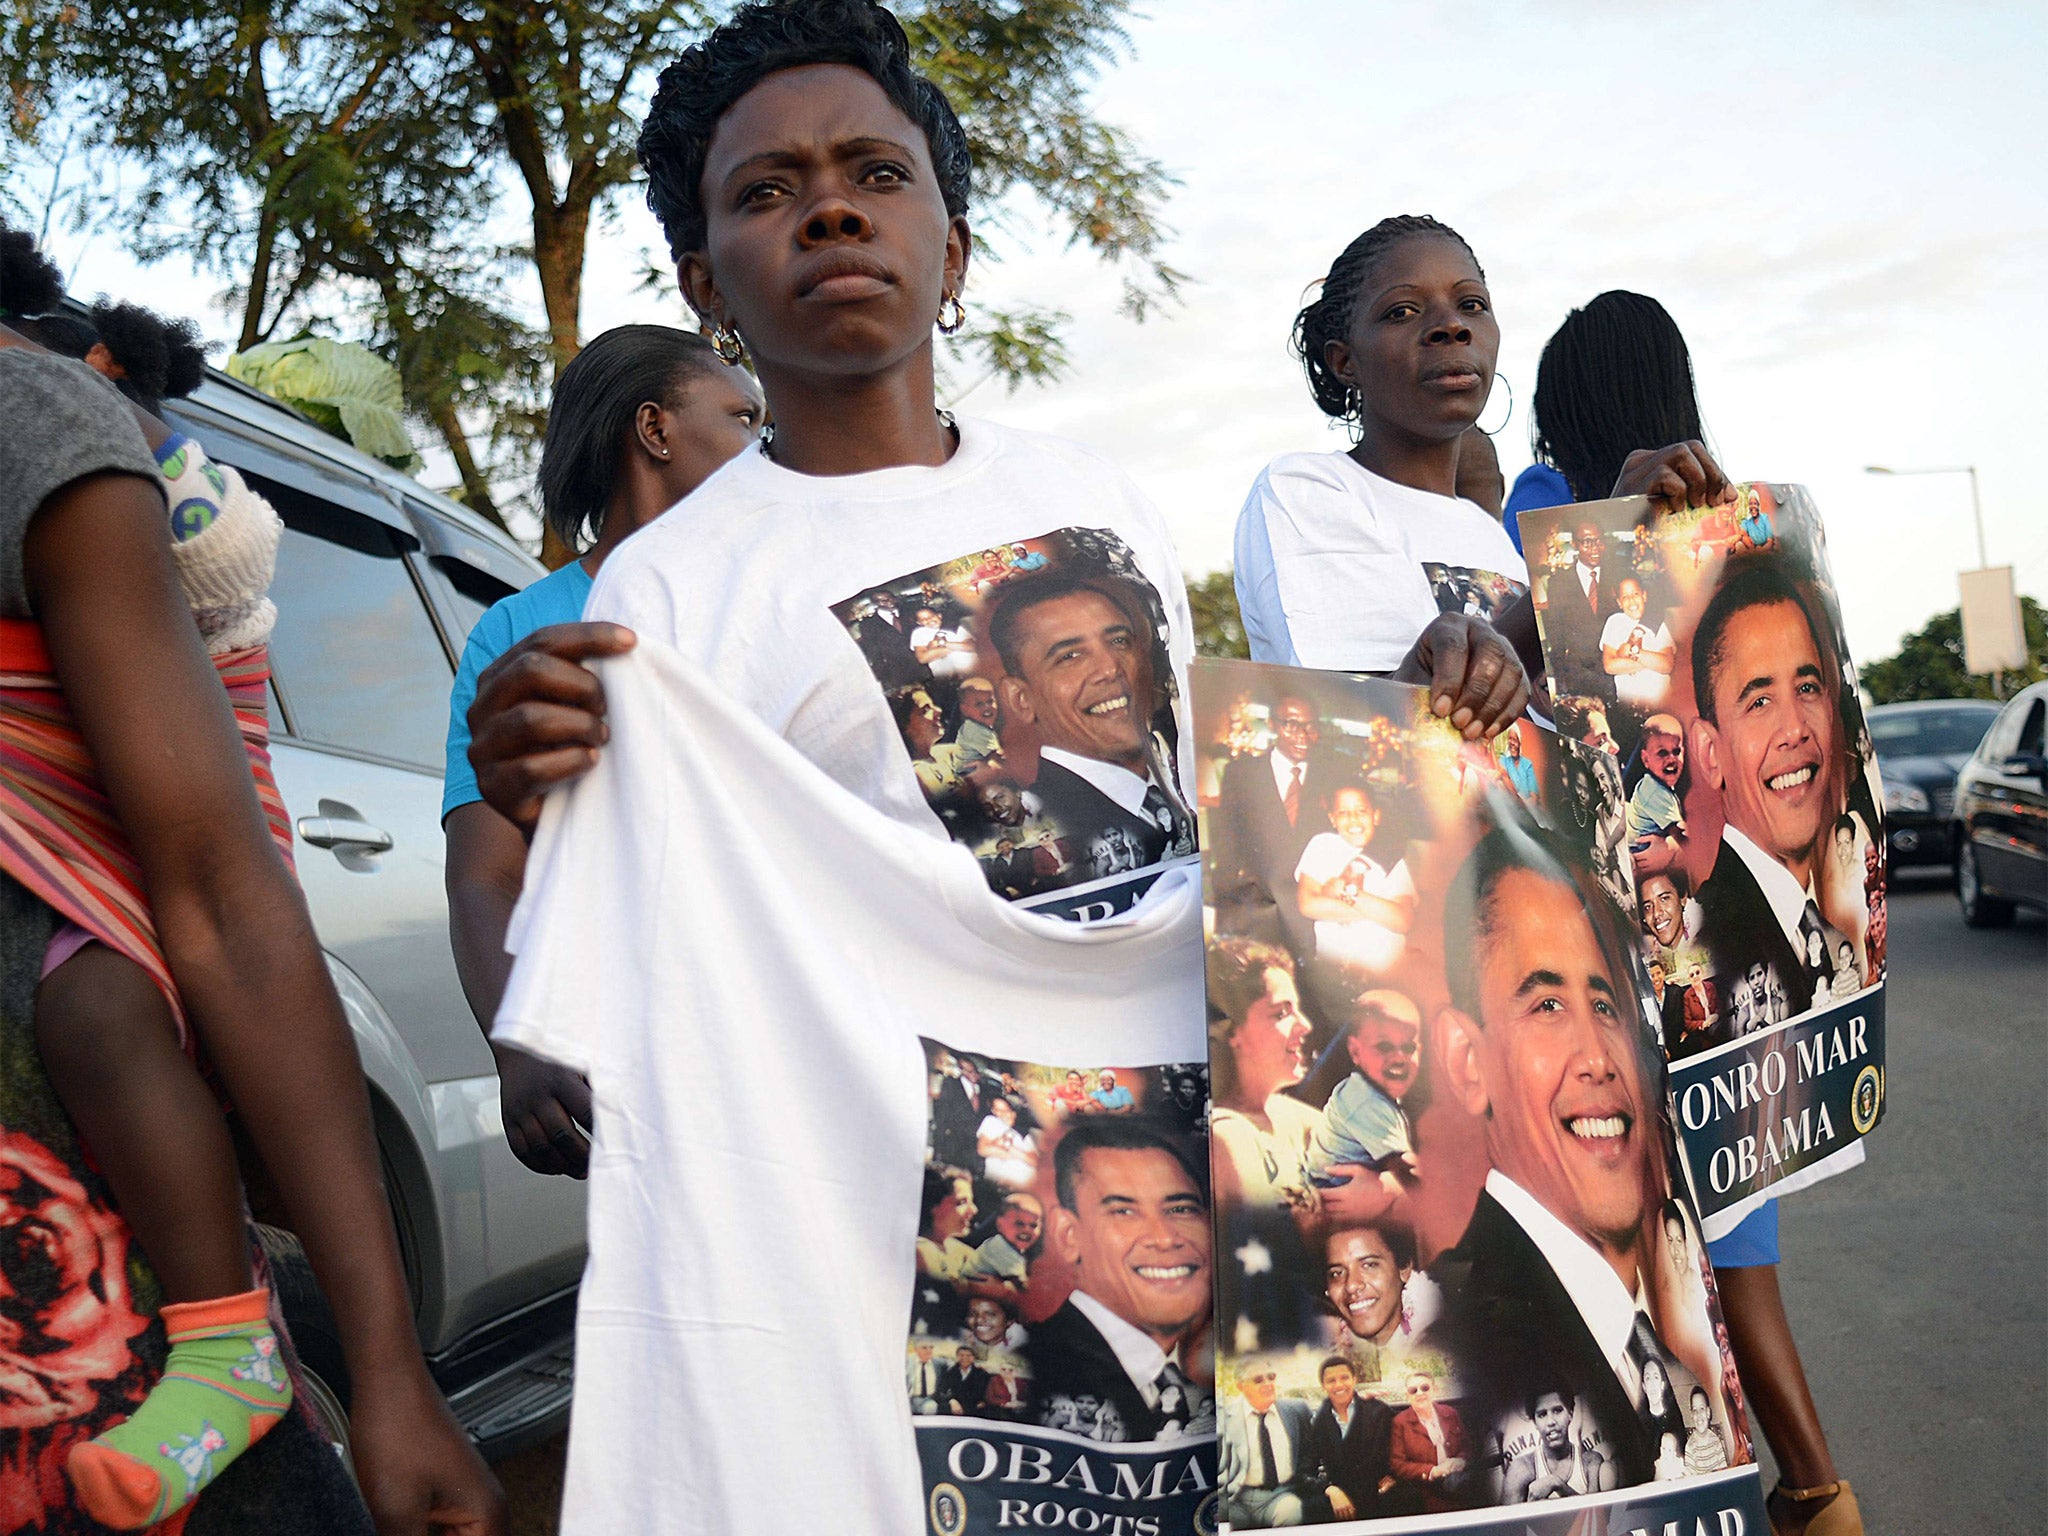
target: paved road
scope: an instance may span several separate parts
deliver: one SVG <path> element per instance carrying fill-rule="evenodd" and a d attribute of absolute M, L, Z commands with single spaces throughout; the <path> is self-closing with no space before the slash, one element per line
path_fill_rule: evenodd
<path fill-rule="evenodd" d="M 1990 1536 L 2043 1530 L 2048 1498 L 2048 1198 L 2044 1198 L 2044 1097 L 2048 1097 L 2048 924 L 2024 913 L 2011 931 L 1967 930 L 1947 889 L 1922 885 L 1891 895 L 1888 1114 L 1864 1167 L 1785 1203 L 1782 1284 L 1837 1462 L 1858 1490 L 1871 1536 Z M 515 1506 L 515 1536 L 552 1536 L 563 1444 L 557 1438 L 500 1467 Z"/>
<path fill-rule="evenodd" d="M 2048 1491 L 2048 1197 L 2044 1197 L 2044 1101 L 2048 1088 L 2048 924 L 2023 912 L 2013 930 L 1978 932 L 1965 928 L 1947 890 L 1922 886 L 1892 891 L 1889 939 L 1887 1115 L 1862 1169 L 1789 1199 L 1784 1205 L 1782 1286 L 1837 1463 L 1857 1489 L 1872 1536 L 1925 1536 L 2042 1531 Z"/>

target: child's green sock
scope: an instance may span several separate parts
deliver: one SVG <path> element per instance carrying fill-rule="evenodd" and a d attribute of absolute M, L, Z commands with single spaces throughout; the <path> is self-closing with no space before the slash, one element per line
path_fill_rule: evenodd
<path fill-rule="evenodd" d="M 194 1499 L 223 1469 L 271 1428 L 291 1403 L 292 1391 L 277 1338 L 268 1318 L 270 1291 L 263 1289 L 228 1297 L 162 1307 L 171 1349 L 161 1378 L 131 1418 L 93 1440 L 73 1447 L 66 1468 L 81 1506 L 98 1521 L 117 1530 L 139 1530 L 156 1523 Z"/>

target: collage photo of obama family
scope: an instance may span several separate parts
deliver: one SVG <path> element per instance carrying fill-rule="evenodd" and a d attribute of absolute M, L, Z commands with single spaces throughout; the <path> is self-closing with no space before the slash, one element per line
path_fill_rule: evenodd
<path fill-rule="evenodd" d="M 1610 502 L 1530 514 L 1523 522 L 1560 731 L 1623 767 L 1627 838 L 1661 1034 L 1675 1062 L 1852 998 L 1884 979 L 1886 922 L 1882 784 L 1846 650 L 1818 515 L 1801 487 L 1744 485 L 1734 507 L 1690 511 L 1638 529 L 1635 504 Z"/>
<path fill-rule="evenodd" d="M 996 894 L 1031 906 L 1122 883 L 1133 873 L 1194 854 L 1197 825 L 1176 768 L 1178 732 L 1165 605 L 1124 542 L 1107 529 L 1068 528 L 964 555 L 853 595 L 831 609 L 860 648 L 888 701 L 927 802 L 954 839 L 972 851 Z"/>
<path fill-rule="evenodd" d="M 1208 1181 L 1201 1159 L 1202 1128 L 1210 1109 L 1205 1063 L 1077 1068 L 996 1059 L 925 1039 L 931 1106 L 905 1378 L 912 1414 L 1035 1425 L 1101 1444 L 1155 1445 L 1214 1432 L 1215 1402 L 1207 1345 L 1213 1282 Z M 1147 1214 L 1142 1271 L 1134 1272 L 1118 1206 L 1132 1201 Z"/>
<path fill-rule="evenodd" d="M 1335 674 L 1207 660 L 1195 665 L 1193 717 L 1204 828 L 1213 1195 L 1217 1214 L 1217 1420 L 1223 1514 L 1236 1529 L 1411 1518 L 1586 1495 L 1721 1472 L 1754 1459 L 1714 1282 L 1665 1108 L 1664 1059 L 1639 934 L 1619 759 L 1523 721 L 1490 742 L 1467 742 L 1411 688 Z"/>

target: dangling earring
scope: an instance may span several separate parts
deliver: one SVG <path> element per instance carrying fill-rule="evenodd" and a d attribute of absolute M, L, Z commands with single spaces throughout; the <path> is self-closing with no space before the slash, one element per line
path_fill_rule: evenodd
<path fill-rule="evenodd" d="M 721 361 L 730 366 L 736 366 L 742 362 L 745 356 L 745 349 L 738 332 L 728 324 L 722 324 L 712 331 L 711 342 L 714 351 Z"/>
<path fill-rule="evenodd" d="M 963 304 L 954 292 L 949 291 L 943 296 L 936 325 L 942 334 L 953 335 L 965 325 L 966 317 Z"/>
<path fill-rule="evenodd" d="M 1490 437 L 1497 435 L 1511 421 L 1513 409 L 1513 395 L 1511 383 L 1504 374 L 1495 373 L 1494 382 L 1506 389 L 1508 398 L 1508 408 L 1499 425 L 1491 429 L 1480 427 L 1479 430 Z M 1490 404 L 1491 392 L 1486 403 Z"/>

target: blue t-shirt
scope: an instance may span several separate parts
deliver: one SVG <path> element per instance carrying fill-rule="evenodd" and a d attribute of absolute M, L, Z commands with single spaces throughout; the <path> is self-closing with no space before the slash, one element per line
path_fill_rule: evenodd
<path fill-rule="evenodd" d="M 594 581 L 578 561 L 573 561 L 498 603 L 479 617 L 468 638 L 452 690 L 444 777 L 443 820 L 454 808 L 483 799 L 467 754 L 471 737 L 466 715 L 475 697 L 479 674 L 508 649 L 541 627 L 579 620 Z"/>
<path fill-rule="evenodd" d="M 1562 473 L 1549 465 L 1534 462 L 1518 476 L 1504 504 L 1503 522 L 1518 552 L 1524 553 L 1517 516 L 1521 511 L 1571 505 L 1574 501 L 1568 482 Z"/>
<path fill-rule="evenodd" d="M 1096 1089 L 1090 1095 L 1105 1111 L 1118 1111 L 1135 1107 L 1135 1100 L 1129 1089 L 1120 1083 L 1110 1090 Z"/>

